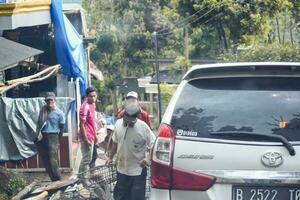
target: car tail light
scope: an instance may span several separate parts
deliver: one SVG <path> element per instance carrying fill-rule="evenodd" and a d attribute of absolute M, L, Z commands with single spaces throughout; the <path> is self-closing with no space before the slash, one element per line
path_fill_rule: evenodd
<path fill-rule="evenodd" d="M 193 172 L 189 172 L 179 169 L 173 168 L 173 152 L 175 144 L 174 135 L 172 130 L 169 126 L 165 124 L 161 124 L 159 129 L 158 134 L 153 150 L 152 154 L 151 171 L 151 181 L 152 187 L 162 189 L 170 189 L 193 190 L 199 190 L 203 191 L 208 189 L 215 183 L 215 178 L 210 176 L 205 175 Z"/>
<path fill-rule="evenodd" d="M 211 176 L 206 175 L 193 172 L 187 172 L 183 170 L 177 169 L 173 169 L 173 182 L 172 187 L 173 189 L 190 190 L 197 190 L 204 191 L 208 189 L 214 184 L 215 180 L 215 178 Z"/>
<path fill-rule="evenodd" d="M 158 135 L 153 149 L 152 155 L 151 170 L 151 182 L 153 187 L 156 188 L 161 188 L 168 189 L 171 187 L 172 179 L 171 181 L 172 165 L 171 167 L 172 162 L 171 161 L 174 143 L 174 136 L 172 130 L 169 126 L 165 124 L 160 124 Z"/>

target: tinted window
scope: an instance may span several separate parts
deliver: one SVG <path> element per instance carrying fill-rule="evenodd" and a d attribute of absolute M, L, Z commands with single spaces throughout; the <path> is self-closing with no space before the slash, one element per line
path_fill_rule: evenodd
<path fill-rule="evenodd" d="M 228 137 L 212 135 L 215 132 L 247 132 L 265 134 L 276 134 L 281 135 L 292 141 L 300 141 L 300 79 L 292 78 L 224 78 L 222 79 L 206 79 L 192 80 L 186 84 L 176 104 L 171 124 L 177 134 L 192 137 L 197 137 L 231 139 L 237 139 L 246 140 L 243 138 L 228 136 Z M 245 138 L 251 140 L 254 138 Z"/>

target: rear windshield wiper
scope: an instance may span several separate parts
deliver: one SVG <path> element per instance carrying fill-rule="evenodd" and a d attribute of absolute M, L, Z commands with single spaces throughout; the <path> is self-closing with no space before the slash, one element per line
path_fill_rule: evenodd
<path fill-rule="evenodd" d="M 235 131 L 221 131 L 217 132 L 213 132 L 209 133 L 212 135 L 216 135 L 220 136 L 224 135 L 224 136 L 228 135 L 245 137 L 249 137 L 262 138 L 274 141 L 278 141 L 282 143 L 287 149 L 288 150 L 290 155 L 293 156 L 296 154 L 295 150 L 291 143 L 284 137 L 280 135 L 274 135 L 255 133 L 251 132 Z"/>

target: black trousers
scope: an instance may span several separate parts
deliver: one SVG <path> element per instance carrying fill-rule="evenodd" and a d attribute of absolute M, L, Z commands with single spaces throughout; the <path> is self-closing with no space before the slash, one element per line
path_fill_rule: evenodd
<path fill-rule="evenodd" d="M 147 169 L 143 168 L 141 175 L 135 176 L 128 176 L 117 172 L 117 181 L 116 185 L 114 189 L 114 199 L 117 200 L 145 200 L 146 179 L 147 175 Z"/>
<path fill-rule="evenodd" d="M 37 142 L 36 143 L 37 149 L 42 160 L 46 170 L 49 175 L 50 179 L 53 181 L 57 181 L 61 179 L 58 162 L 58 156 L 59 142 L 59 138 L 58 134 L 43 134 L 43 137 L 41 141 Z"/>

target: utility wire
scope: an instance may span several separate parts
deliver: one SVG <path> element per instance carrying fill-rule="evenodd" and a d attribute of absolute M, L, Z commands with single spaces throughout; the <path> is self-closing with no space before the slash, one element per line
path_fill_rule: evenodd
<path fill-rule="evenodd" d="M 180 26 L 182 25 L 188 20 L 196 15 L 200 12 L 207 8 L 209 6 L 207 5 L 205 6 L 204 7 L 193 14 L 180 20 L 180 21 L 175 24 L 171 24 L 174 25 L 176 28 L 176 26 Z M 164 28 L 161 30 L 157 31 L 157 33 L 164 32 L 162 31 L 168 30 L 168 28 Z"/>
<path fill-rule="evenodd" d="M 162 36 L 172 34 L 174 33 L 174 30 L 181 28 L 187 27 L 187 26 L 192 24 L 199 20 L 200 19 L 204 17 L 210 13 L 218 7 L 216 6 L 212 8 L 208 11 L 202 15 L 198 17 L 184 26 L 182 27 L 178 27 L 170 31 L 165 33 L 157 34 L 158 36 Z M 218 15 L 215 15 L 215 16 L 204 22 L 207 23 L 207 21 L 209 21 L 216 17 Z M 222 3 L 223 5 L 223 2 Z"/>
<path fill-rule="evenodd" d="M 157 34 L 159 36 L 169 35 L 173 33 L 175 29 L 176 31 L 177 29 L 187 27 L 189 25 L 194 23 L 208 14 L 217 8 L 218 5 L 224 6 L 222 4 L 225 2 L 221 2 L 220 4 L 214 6 L 214 7 L 204 14 L 200 16 L 192 21 L 188 23 L 184 26 L 180 27 L 176 27 L 176 28 L 170 31 L 165 33 Z M 217 14 L 217 15 L 211 18 L 203 23 L 200 24 L 203 25 L 207 23 L 209 21 L 210 21 L 218 15 L 220 14 Z M 256 4 L 249 2 L 246 3 L 246 4 L 254 6 L 258 6 Z M 262 11 L 267 11 L 267 9 L 263 8 L 258 8 Z M 192 14 L 194 15 L 197 13 Z M 204 7 L 205 8 L 208 6 Z M 203 10 L 202 8 L 201 10 Z M 161 32 L 160 30 L 159 32 Z"/>

